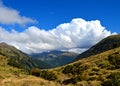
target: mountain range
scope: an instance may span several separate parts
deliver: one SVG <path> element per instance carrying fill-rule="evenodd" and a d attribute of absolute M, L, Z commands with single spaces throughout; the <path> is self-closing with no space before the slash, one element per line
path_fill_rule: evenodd
<path fill-rule="evenodd" d="M 53 71 L 55 76 L 56 74 L 57 79 L 54 81 L 59 81 L 61 83 L 66 86 L 120 86 L 120 35 L 112 35 L 102 40 L 92 47 L 78 56 L 79 57 L 75 58 L 74 62 L 71 63 L 63 66 L 61 67 L 55 68 L 47 71 L 49 72 Z"/>
<path fill-rule="evenodd" d="M 55 50 L 53 51 L 46 52 L 40 53 L 35 53 L 30 55 L 31 57 L 42 61 L 48 64 L 52 67 L 56 67 L 64 65 L 70 62 L 79 55 L 78 54 L 78 53 L 63 51 L 59 51 Z"/>
<path fill-rule="evenodd" d="M 86 51 L 80 54 L 75 58 L 76 57 L 71 57 L 72 59 L 71 63 L 68 64 L 63 62 L 65 64 L 61 64 L 64 65 L 59 67 L 48 69 L 42 69 L 42 65 L 40 65 L 41 62 L 45 63 L 47 66 L 54 62 L 54 60 L 55 62 L 57 57 L 59 58 L 63 58 L 62 55 L 74 56 L 74 54 L 66 52 L 58 51 L 45 52 L 40 54 L 35 54 L 30 56 L 17 49 L 16 48 L 5 43 L 0 43 L 0 85 L 3 86 L 18 86 L 16 85 L 23 86 L 70 86 L 120 86 L 120 35 L 113 35 L 106 38 L 105 38 L 92 47 Z M 55 59 L 49 63 L 50 60 L 54 58 Z M 14 81 L 14 82 L 11 80 L 17 80 L 16 82 Z M 46 61 L 48 63 L 46 63 L 42 61 Z M 33 58 L 30 57 L 33 56 Z M 43 58 L 47 57 L 46 58 L 46 59 Z M 65 58 L 70 58 L 68 57 L 67 57 Z"/>

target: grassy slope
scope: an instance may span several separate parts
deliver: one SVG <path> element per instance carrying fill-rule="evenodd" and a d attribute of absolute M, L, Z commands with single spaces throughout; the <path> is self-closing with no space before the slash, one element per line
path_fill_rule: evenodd
<path fill-rule="evenodd" d="M 119 66 L 117 69 L 114 64 L 111 64 L 108 58 L 110 56 L 116 53 L 117 51 L 117 55 L 115 56 L 119 57 L 120 55 L 120 47 L 118 48 L 117 48 L 104 52 L 100 54 L 95 55 L 87 58 L 82 59 L 73 63 L 60 67 L 52 69 L 46 70 L 48 71 L 52 71 L 57 77 L 56 81 L 63 85 L 64 86 L 74 86 L 76 84 L 78 86 L 80 85 L 85 86 L 89 85 L 94 86 L 99 86 L 103 83 L 107 83 L 107 82 L 111 83 L 108 81 L 112 79 L 108 78 L 113 74 L 115 73 L 119 74 L 120 72 Z M 8 61 L 8 59 L 4 56 L 0 56 L 0 86 L 43 86 L 59 86 L 59 84 L 55 82 L 42 79 L 43 78 L 31 76 L 29 75 L 21 69 L 20 69 L 7 65 Z M 115 80 L 119 80 L 120 78 L 120 77 L 114 77 Z M 111 86 L 116 86 L 114 85 L 108 85 Z M 44 71 L 46 71 L 45 69 Z M 118 60 L 119 62 L 119 59 Z"/>
<path fill-rule="evenodd" d="M 60 85 L 56 83 L 51 81 L 48 81 L 38 77 L 27 75 L 29 74 L 22 69 L 19 69 L 12 66 L 8 65 L 8 58 L 7 58 L 4 56 L 0 55 L 0 86 L 58 86 Z"/>
<path fill-rule="evenodd" d="M 105 38 L 99 42 L 95 45 L 91 47 L 91 48 L 84 52 L 79 55 L 74 61 L 76 61 L 82 58 L 89 57 L 89 56 L 98 54 L 106 51 L 112 49 L 119 47 L 120 47 L 120 35 L 111 35 L 113 36 L 109 36 Z"/>
<path fill-rule="evenodd" d="M 12 67 L 8 65 L 7 66 L 8 60 L 6 57 L 2 56 L 0 56 L 0 86 L 36 86 L 56 86 L 54 85 L 59 86 L 59 84 L 55 83 L 57 80 L 57 82 L 58 82 L 64 86 L 75 86 L 75 84 L 78 86 L 102 86 L 120 86 L 120 47 L 95 55 L 85 58 L 82 59 L 73 63 L 60 67 L 52 69 L 46 70 L 42 70 L 48 72 L 45 74 L 51 75 L 53 72 L 56 77 L 57 75 L 57 79 L 53 80 L 55 81 L 55 82 L 52 81 L 49 81 L 42 79 L 41 78 L 28 75 L 23 70 L 15 68 L 16 67 Z M 44 78 L 45 77 L 46 79 L 46 76 L 41 76 Z M 45 72 L 43 72 L 43 75 L 44 75 Z M 48 75 L 47 77 L 49 77 Z"/>
<path fill-rule="evenodd" d="M 120 82 L 120 66 L 119 67 L 120 61 L 120 47 L 118 48 L 117 48 L 104 52 L 103 53 L 88 57 L 89 58 L 85 58 L 78 61 L 64 66 L 49 70 L 50 71 L 54 72 L 57 77 L 58 77 L 57 81 L 63 84 L 72 86 L 72 85 L 76 84 L 77 85 L 88 86 L 86 85 L 97 86 L 101 86 L 101 84 L 104 86 L 103 84 L 107 84 L 107 86 L 110 85 L 108 86 L 120 86 L 119 82 Z M 116 62 L 117 64 L 113 63 L 115 62 L 114 60 L 116 59 L 113 59 L 114 57 L 117 58 Z M 111 56 L 115 56 L 111 59 L 107 59 Z M 115 83 L 119 84 L 117 85 L 115 85 Z"/>
<path fill-rule="evenodd" d="M 41 61 L 36 59 L 32 59 L 30 56 L 23 52 L 19 50 L 13 46 L 11 46 L 3 42 L 4 43 L 0 43 L 0 55 L 7 56 L 5 57 L 9 58 L 9 65 L 14 66 L 19 68 L 23 68 L 29 70 L 35 67 L 43 69 L 41 68 L 45 69 L 43 68 L 47 68 L 50 66 L 45 63 Z"/>

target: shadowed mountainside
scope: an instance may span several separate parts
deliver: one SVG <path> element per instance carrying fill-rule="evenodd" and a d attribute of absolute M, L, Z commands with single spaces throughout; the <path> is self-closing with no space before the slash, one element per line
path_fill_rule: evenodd
<path fill-rule="evenodd" d="M 82 58 L 89 57 L 89 56 L 98 54 L 108 50 L 113 49 L 120 46 L 120 35 L 113 35 L 111 36 L 110 36 L 106 38 L 105 38 L 92 47 L 86 51 L 82 53 L 77 57 L 73 60 L 76 61 Z"/>
<path fill-rule="evenodd" d="M 4 43 L 0 43 L 0 55 L 7 57 L 9 61 L 8 62 L 9 65 L 14 66 L 19 68 L 23 68 L 29 70 L 32 68 L 37 68 L 35 67 L 40 68 L 46 68 L 50 66 L 48 65 L 43 62 L 42 61 L 30 58 L 29 55 L 28 55 L 25 53 L 24 53 L 21 51 L 12 46 L 9 45 L 3 42 Z"/>
<path fill-rule="evenodd" d="M 64 65 L 70 62 L 77 56 L 79 55 L 76 53 L 64 51 L 60 51 L 54 50 L 54 51 L 39 53 L 37 53 L 31 54 L 31 57 L 35 58 L 42 61 L 51 65 L 51 67 L 55 67 Z"/>

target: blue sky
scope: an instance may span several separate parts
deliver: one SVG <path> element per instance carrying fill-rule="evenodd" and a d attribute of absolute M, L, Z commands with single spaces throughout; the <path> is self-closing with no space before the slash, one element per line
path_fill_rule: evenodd
<path fill-rule="evenodd" d="M 82 18 L 86 20 L 100 20 L 102 25 L 106 27 L 107 29 L 113 31 L 111 32 L 116 32 L 120 33 L 119 26 L 120 28 L 120 21 L 119 23 L 120 17 L 120 1 L 118 0 L 16 0 L 3 0 L 3 2 L 5 6 L 13 8 L 19 11 L 21 16 L 22 15 L 29 17 L 38 21 L 35 25 L 39 27 L 40 28 L 49 30 L 47 29 L 51 29 L 56 27 L 56 26 L 62 23 L 69 22 L 74 18 Z M 23 27 L 22 27 L 20 31 L 23 30 Z M 20 30 L 18 29 L 17 29 L 18 31 Z"/>
<path fill-rule="evenodd" d="M 120 33 L 120 21 L 119 23 L 120 17 L 120 0 L 0 0 L 0 42 L 5 42 L 16 47 L 24 52 L 29 53 L 36 53 L 53 50 L 65 50 L 73 52 L 78 52 L 80 53 L 88 49 L 95 44 L 104 38 L 111 35 L 118 33 Z"/>

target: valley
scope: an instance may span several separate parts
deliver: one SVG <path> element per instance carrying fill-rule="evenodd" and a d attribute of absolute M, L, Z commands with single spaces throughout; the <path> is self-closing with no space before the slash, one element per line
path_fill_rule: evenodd
<path fill-rule="evenodd" d="M 88 50 L 84 52 L 79 55 L 73 53 L 58 51 L 53 51 L 40 54 L 33 54 L 34 58 L 26 54 L 12 46 L 9 45 L 5 43 L 1 43 L 0 46 L 0 85 L 3 86 L 119 86 L 120 84 L 120 35 L 114 35 L 106 38 L 99 42 Z M 57 62 L 55 58 L 64 58 L 61 56 L 65 56 L 66 58 L 70 58 L 71 64 L 69 61 L 68 64 L 63 62 L 63 64 L 57 65 L 59 67 L 53 66 L 56 68 L 52 68 L 48 67 L 50 63 Z M 52 60 L 54 57 L 54 60 L 50 61 L 52 57 Z M 63 59 L 61 62 L 65 60 L 67 59 Z M 47 57 L 46 58 L 46 59 L 43 58 Z"/>

